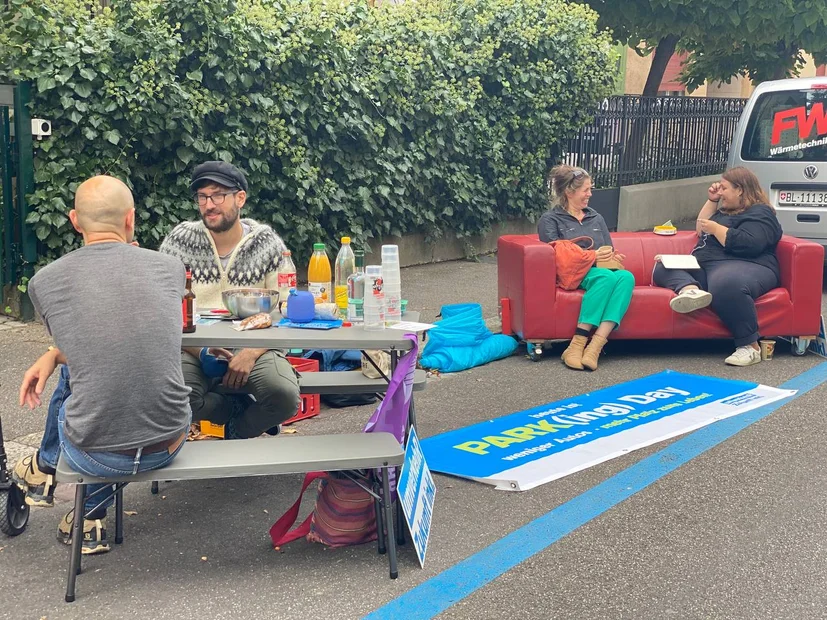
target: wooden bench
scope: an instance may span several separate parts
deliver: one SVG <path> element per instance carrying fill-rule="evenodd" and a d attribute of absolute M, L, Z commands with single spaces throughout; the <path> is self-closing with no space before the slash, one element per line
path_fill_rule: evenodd
<path fill-rule="evenodd" d="M 283 436 L 248 440 L 187 442 L 171 464 L 161 469 L 105 479 L 88 476 L 73 471 L 61 455 L 55 478 L 57 482 L 76 484 L 74 515 L 83 514 L 87 484 L 102 484 L 113 485 L 109 497 L 115 496 L 116 523 L 115 544 L 123 542 L 123 487 L 129 482 L 154 482 L 160 480 L 188 480 L 262 476 L 321 471 L 352 472 L 358 470 L 381 470 L 381 482 L 371 477 L 370 488 L 363 486 L 375 499 L 377 518 L 378 548 L 380 554 L 388 553 L 390 578 L 395 579 L 398 575 L 393 512 L 390 497 L 389 468 L 401 466 L 405 452 L 391 433 L 359 433 L 309 436 Z M 75 517 L 73 526 L 68 579 L 65 601 L 74 602 L 76 577 L 81 571 L 82 519 Z M 347 476 L 356 480 L 352 473 Z"/>

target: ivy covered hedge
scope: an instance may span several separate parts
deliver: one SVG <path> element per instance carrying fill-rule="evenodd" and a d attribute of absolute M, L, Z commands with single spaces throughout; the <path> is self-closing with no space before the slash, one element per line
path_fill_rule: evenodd
<path fill-rule="evenodd" d="M 553 158 L 556 143 L 583 125 L 599 100 L 609 94 L 615 74 L 610 38 L 596 29 L 596 15 L 586 7 L 557 0 L 409 0 L 403 4 L 372 8 L 363 0 L 113 0 L 110 8 L 91 8 L 88 0 L 12 0 L 0 19 L 0 82 L 33 81 L 32 114 L 53 121 L 53 136 L 37 144 L 31 222 L 43 246 L 43 260 L 51 260 L 79 243 L 65 216 L 77 183 L 95 173 L 108 173 L 126 180 L 135 193 L 141 243 L 154 248 L 175 223 L 198 216 L 187 189 L 191 167 L 206 159 L 227 159 L 246 171 L 251 188 L 247 214 L 273 225 L 303 261 L 313 242 L 351 233 L 359 241 L 382 235 L 421 231 L 433 238 L 446 234 L 463 237 L 485 231 L 497 220 L 539 213 L 545 206 L 543 177 Z"/>

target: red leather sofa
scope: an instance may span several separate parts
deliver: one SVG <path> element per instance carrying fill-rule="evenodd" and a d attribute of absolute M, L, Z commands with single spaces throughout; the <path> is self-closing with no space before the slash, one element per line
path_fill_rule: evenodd
<path fill-rule="evenodd" d="M 551 246 L 540 241 L 536 235 L 505 235 L 498 239 L 498 299 L 509 299 L 511 332 L 532 345 L 528 347 L 531 355 L 541 353 L 542 341 L 568 339 L 574 336 L 583 290 L 567 291 L 556 287 L 555 252 Z M 650 232 L 611 234 L 617 251 L 626 255 L 624 266 L 634 274 L 636 285 L 629 309 L 619 329 L 613 333 L 612 338 L 629 339 L 698 339 L 731 338 L 731 334 L 709 308 L 686 314 L 674 313 L 668 303 L 675 294 L 670 290 L 653 286 L 651 280 L 657 254 L 689 254 L 698 238 L 693 231 L 680 231 L 672 236 L 660 236 Z M 793 336 L 812 338 L 819 334 L 821 309 L 824 250 L 822 245 L 784 235 L 776 249 L 781 271 L 781 285 L 756 301 L 761 334 L 766 337 Z M 509 333 L 507 325 L 503 325 L 503 333 Z"/>

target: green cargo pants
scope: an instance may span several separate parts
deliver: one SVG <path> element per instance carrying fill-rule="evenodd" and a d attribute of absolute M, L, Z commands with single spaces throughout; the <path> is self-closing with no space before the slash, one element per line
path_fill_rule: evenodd
<path fill-rule="evenodd" d="M 587 273 L 579 287 L 586 291 L 583 298 L 578 322 L 596 327 L 606 320 L 619 325 L 629 306 L 635 283 L 633 274 L 626 270 L 620 270 L 614 271 L 603 268 L 592 267 Z"/>

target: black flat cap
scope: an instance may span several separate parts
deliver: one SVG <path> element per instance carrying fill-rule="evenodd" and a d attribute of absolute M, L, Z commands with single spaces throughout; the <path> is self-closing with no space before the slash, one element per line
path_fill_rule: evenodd
<path fill-rule="evenodd" d="M 248 191 L 248 183 L 244 174 L 237 168 L 231 164 L 223 161 L 208 161 L 197 166 L 192 173 L 190 187 L 191 191 L 195 191 L 199 186 L 205 182 L 213 182 L 231 189 Z"/>

